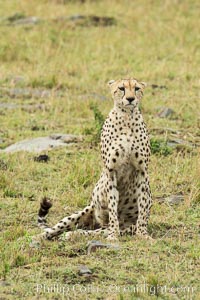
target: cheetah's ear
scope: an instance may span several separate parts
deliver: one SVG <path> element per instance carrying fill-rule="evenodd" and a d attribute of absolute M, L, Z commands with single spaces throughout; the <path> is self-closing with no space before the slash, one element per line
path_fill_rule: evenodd
<path fill-rule="evenodd" d="M 147 87 L 147 83 L 143 82 L 140 82 L 140 83 L 144 89 L 145 88 Z"/>
<path fill-rule="evenodd" d="M 108 86 L 111 86 L 115 81 L 116 80 L 111 80 L 108 82 Z"/>

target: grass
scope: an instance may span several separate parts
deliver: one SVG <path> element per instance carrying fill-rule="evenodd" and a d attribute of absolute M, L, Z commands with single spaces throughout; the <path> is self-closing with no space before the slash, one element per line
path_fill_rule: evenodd
<path fill-rule="evenodd" d="M 200 61 L 199 46 L 199 4 L 198 0 L 182 1 L 105 1 L 14 0 L 1 2 L 0 17 L 10 17 L 16 13 L 26 16 L 36 16 L 44 21 L 34 26 L 7 26 L 3 21 L 0 27 L 1 42 L 0 53 L 0 87 L 26 87 L 61 90 L 65 97 L 11 99 L 7 96 L 1 96 L 0 101 L 20 104 L 43 104 L 45 109 L 27 111 L 20 108 L 10 109 L 0 108 L 0 130 L 1 148 L 26 138 L 44 136 L 54 133 L 90 134 L 92 139 L 88 138 L 84 144 L 79 144 L 68 149 L 57 149 L 48 153 L 50 159 L 48 163 L 40 163 L 34 160 L 34 154 L 20 152 L 10 155 L 0 152 L 0 223 L 1 233 L 0 240 L 1 258 L 0 262 L 1 286 L 0 299 L 9 299 L 119 299 L 199 299 L 199 261 L 200 255 L 198 235 L 198 228 L 200 211 L 199 156 L 199 148 L 167 150 L 166 143 L 172 137 L 178 137 L 199 146 L 199 73 L 198 68 Z M 36 216 L 41 198 L 46 195 L 53 200 L 54 206 L 50 213 L 49 220 L 52 225 L 65 215 L 84 207 L 90 200 L 92 190 L 101 172 L 101 164 L 99 147 L 96 143 L 102 120 L 113 106 L 106 84 L 110 79 L 133 76 L 148 83 L 142 105 L 143 114 L 152 138 L 152 154 L 150 168 L 150 179 L 154 202 L 149 225 L 149 232 L 156 239 L 153 243 L 134 237 L 128 237 L 120 240 L 121 251 L 102 249 L 87 256 L 87 238 L 75 239 L 69 243 L 45 241 L 39 249 L 30 248 L 31 237 L 39 232 L 36 223 Z M 77 14 L 106 16 L 116 18 L 116 25 L 104 27 L 100 26 L 77 26 L 70 22 L 57 22 L 52 20 L 57 17 Z M 166 203 L 159 204 L 155 197 L 179 193 L 184 194 L 184 201 L 176 206 L 171 206 Z M 172 118 L 159 118 L 157 114 L 161 107 L 170 107 L 176 113 Z M 92 276 L 79 276 L 78 267 L 86 264 L 92 272 Z M 13 77 L 22 76 L 24 80 L 13 84 Z M 151 88 L 151 84 L 164 85 L 167 89 Z M 94 94 L 104 97 L 97 98 Z"/>

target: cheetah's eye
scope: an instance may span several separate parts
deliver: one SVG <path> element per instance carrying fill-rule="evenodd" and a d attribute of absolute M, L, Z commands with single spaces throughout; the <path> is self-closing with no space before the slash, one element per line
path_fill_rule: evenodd
<path fill-rule="evenodd" d="M 121 91 L 125 91 L 125 89 L 122 85 L 122 87 L 118 87 Z"/>
<path fill-rule="evenodd" d="M 140 90 L 140 88 L 139 87 L 135 87 L 135 90 L 136 92 Z"/>

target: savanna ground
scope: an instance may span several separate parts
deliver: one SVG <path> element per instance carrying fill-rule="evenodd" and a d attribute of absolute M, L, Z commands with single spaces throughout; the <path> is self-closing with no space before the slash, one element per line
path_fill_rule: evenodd
<path fill-rule="evenodd" d="M 0 133 L 2 149 L 13 143 L 24 139 L 58 133 L 82 134 L 86 136 L 86 142 L 67 148 L 61 148 L 48 152 L 50 159 L 48 163 L 34 161 L 35 154 L 22 152 L 12 154 L 0 153 L 0 212 L 1 234 L 0 238 L 1 260 L 0 299 L 162 299 L 199 299 L 199 249 L 198 230 L 200 210 L 199 173 L 200 167 L 198 149 L 200 132 L 199 113 L 200 56 L 199 9 L 199 1 L 116 1 L 112 1 L 6 0 L 0 3 L 1 24 L 0 29 L 0 88 L 27 87 L 50 89 L 64 93 L 64 97 L 53 96 L 39 99 L 30 98 L 12 99 L 2 93 L 0 101 L 4 103 L 9 102 L 19 104 L 13 109 L 0 108 Z M 148 83 L 142 105 L 143 114 L 153 141 L 152 147 L 156 146 L 151 157 L 150 178 L 154 204 L 151 211 L 149 232 L 156 239 L 152 242 L 134 237 L 121 238 L 119 243 L 121 250 L 101 249 L 87 256 L 87 238 L 74 239 L 70 242 L 46 241 L 38 249 L 29 247 L 32 236 L 40 232 L 36 225 L 36 218 L 40 200 L 43 196 L 47 196 L 53 200 L 54 204 L 49 216 L 49 221 L 52 225 L 65 215 L 82 208 L 89 202 L 92 190 L 99 176 L 101 169 L 100 153 L 97 141 L 98 122 L 102 114 L 105 118 L 112 106 L 112 101 L 106 84 L 108 80 L 132 76 Z M 89 22 L 52 21 L 57 17 L 78 14 L 114 17 L 117 22 L 111 26 L 96 25 Z M 28 16 L 38 16 L 42 21 L 35 25 L 7 25 L 4 18 L 18 13 Z M 170 196 L 176 194 L 182 194 L 185 200 L 176 205 L 158 201 L 158 197 Z M 190 143 L 188 147 L 183 146 L 169 150 L 165 143 L 174 136 Z M 163 107 L 173 108 L 174 114 L 166 118 L 158 118 L 158 110 Z M 79 276 L 78 269 L 80 265 L 86 265 L 92 272 L 92 276 Z M 42 109 L 24 110 L 20 105 L 26 105 L 42 104 Z M 95 121 L 91 104 L 95 105 L 101 113 Z M 18 76 L 22 76 L 23 80 L 12 80 Z M 160 149 L 160 139 L 164 150 Z M 159 86 L 152 89 L 152 84 Z"/>

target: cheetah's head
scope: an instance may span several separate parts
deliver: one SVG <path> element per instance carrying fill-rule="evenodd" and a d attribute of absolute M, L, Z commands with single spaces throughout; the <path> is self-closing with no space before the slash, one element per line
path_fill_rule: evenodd
<path fill-rule="evenodd" d="M 111 89 L 111 93 L 116 107 L 127 110 L 132 110 L 137 106 L 143 95 L 143 91 L 146 85 L 147 84 L 143 82 L 139 82 L 135 79 L 124 79 L 120 80 L 112 80 L 108 83 Z"/>

